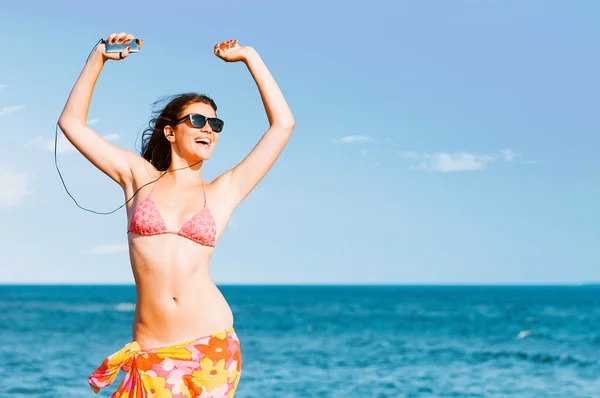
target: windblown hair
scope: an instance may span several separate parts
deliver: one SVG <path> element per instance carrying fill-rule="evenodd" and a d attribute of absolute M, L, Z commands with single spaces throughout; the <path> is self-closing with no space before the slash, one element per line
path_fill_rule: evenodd
<path fill-rule="evenodd" d="M 196 103 L 203 103 L 211 106 L 216 113 L 218 107 L 211 98 L 203 94 L 191 93 L 185 93 L 169 97 L 161 98 L 153 104 L 153 116 L 150 120 L 147 128 L 143 131 L 142 136 L 141 155 L 153 165 L 157 170 L 164 171 L 168 170 L 171 162 L 171 147 L 169 142 L 164 135 L 164 128 L 168 125 L 174 126 L 175 121 L 181 117 L 185 108 L 191 104 Z M 168 101 L 164 107 L 160 105 Z"/>

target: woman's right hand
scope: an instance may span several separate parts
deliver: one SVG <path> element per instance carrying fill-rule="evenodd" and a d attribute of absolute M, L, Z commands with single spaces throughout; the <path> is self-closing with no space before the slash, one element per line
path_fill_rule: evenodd
<path fill-rule="evenodd" d="M 110 34 L 106 40 L 107 44 L 126 44 L 132 42 L 136 38 L 131 34 L 126 34 L 124 31 L 118 34 L 114 33 Z M 104 43 L 100 43 L 97 48 L 100 53 L 101 53 L 104 60 L 118 60 L 126 58 L 129 54 L 129 47 L 128 47 L 120 53 L 106 53 L 106 46 Z M 143 43 L 142 39 L 139 39 L 139 46 L 141 50 L 141 46 L 142 48 Z"/>

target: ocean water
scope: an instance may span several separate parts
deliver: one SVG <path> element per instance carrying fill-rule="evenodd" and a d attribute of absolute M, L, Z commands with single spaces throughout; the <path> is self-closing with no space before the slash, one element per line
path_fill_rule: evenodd
<path fill-rule="evenodd" d="M 600 287 L 443 287 L 219 286 L 235 312 L 235 328 L 242 342 L 243 370 L 236 398 L 269 397 L 558 397 L 564 398 L 600 397 Z M 134 286 L 0 286 L 0 397 L 109 397 L 123 376 L 96 396 L 86 383 L 87 376 L 99 366 L 104 358 L 130 341 L 135 295 Z"/>

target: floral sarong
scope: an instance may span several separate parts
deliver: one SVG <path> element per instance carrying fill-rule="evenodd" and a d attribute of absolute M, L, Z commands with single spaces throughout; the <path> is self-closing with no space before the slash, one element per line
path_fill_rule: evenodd
<path fill-rule="evenodd" d="M 87 380 L 95 393 L 112 383 L 121 369 L 127 373 L 116 391 L 110 398 L 145 398 L 149 397 L 166 398 L 193 398 L 197 397 L 232 398 L 239 382 L 241 373 L 241 354 L 239 340 L 232 327 L 222 332 L 167 347 L 142 349 L 136 341 L 130 343 L 104 360 L 102 364 Z"/>

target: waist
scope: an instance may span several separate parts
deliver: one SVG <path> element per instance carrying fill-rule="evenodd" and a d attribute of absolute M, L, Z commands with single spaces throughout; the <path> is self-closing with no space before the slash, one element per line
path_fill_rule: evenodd
<path fill-rule="evenodd" d="M 170 291 L 166 292 L 148 291 L 138 289 L 138 297 L 134 319 L 133 332 L 133 339 L 139 342 L 142 347 L 162 346 L 192 339 L 198 336 L 203 336 L 233 327 L 233 314 L 227 302 L 214 283 L 212 287 L 208 285 L 192 293 L 175 295 Z"/>

